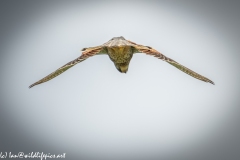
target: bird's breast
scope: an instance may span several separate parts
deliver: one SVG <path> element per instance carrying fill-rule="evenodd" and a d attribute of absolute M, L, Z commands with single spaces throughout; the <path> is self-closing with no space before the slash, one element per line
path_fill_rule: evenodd
<path fill-rule="evenodd" d="M 111 60 L 115 63 L 125 63 L 130 61 L 132 57 L 133 53 L 132 48 L 131 46 L 115 46 L 113 47 L 109 47 L 107 48 L 108 52 L 108 54 Z"/>

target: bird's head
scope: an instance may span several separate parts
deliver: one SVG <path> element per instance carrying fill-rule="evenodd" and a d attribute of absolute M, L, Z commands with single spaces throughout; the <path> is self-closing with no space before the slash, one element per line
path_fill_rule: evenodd
<path fill-rule="evenodd" d="M 115 63 L 115 66 L 118 71 L 122 73 L 127 73 L 129 65 L 129 63 Z"/>

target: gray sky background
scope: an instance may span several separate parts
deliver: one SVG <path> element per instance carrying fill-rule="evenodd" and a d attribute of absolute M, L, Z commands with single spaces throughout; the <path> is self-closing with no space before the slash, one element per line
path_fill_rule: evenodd
<path fill-rule="evenodd" d="M 0 152 L 41 152 L 55 154 L 66 153 L 66 160 L 81 159 L 87 160 L 114 159 L 128 160 L 132 159 L 193 160 L 236 160 L 240 158 L 239 95 L 239 84 L 240 80 L 239 63 L 240 20 L 239 3 L 232 1 L 213 2 L 201 1 L 135 1 L 131 2 L 123 1 L 110 2 L 104 1 L 9 1 L 0 1 L 0 72 L 1 78 L 0 89 Z M 216 85 L 212 85 L 193 78 L 161 60 L 144 54 L 134 54 L 127 74 L 122 74 L 117 71 L 108 56 L 94 56 L 70 69 L 66 72 L 50 81 L 28 90 L 29 85 L 42 78 L 66 63 L 78 57 L 82 48 L 100 45 L 117 36 L 123 36 L 127 39 L 137 43 L 150 46 L 176 61 L 214 81 Z"/>

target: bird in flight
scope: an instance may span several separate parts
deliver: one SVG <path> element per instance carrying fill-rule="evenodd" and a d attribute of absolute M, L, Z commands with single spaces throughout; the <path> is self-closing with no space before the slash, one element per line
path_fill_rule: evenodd
<path fill-rule="evenodd" d="M 214 84 L 214 82 L 207 78 L 193 71 L 173 60 L 167 57 L 151 47 L 138 44 L 135 43 L 125 39 L 125 38 L 121 36 L 119 37 L 115 37 L 103 44 L 98 46 L 86 48 L 81 49 L 82 52 L 81 56 L 80 56 L 72 61 L 69 62 L 50 74 L 29 86 L 29 88 L 33 87 L 34 86 L 48 81 L 52 79 L 61 74 L 78 63 L 79 63 L 85 60 L 90 57 L 103 54 L 104 55 L 108 55 L 111 60 L 114 64 L 117 70 L 122 73 L 126 73 L 128 70 L 129 64 L 133 54 L 138 53 L 144 53 L 148 55 L 151 55 L 166 62 L 170 64 L 189 75 L 195 78 L 208 83 Z"/>

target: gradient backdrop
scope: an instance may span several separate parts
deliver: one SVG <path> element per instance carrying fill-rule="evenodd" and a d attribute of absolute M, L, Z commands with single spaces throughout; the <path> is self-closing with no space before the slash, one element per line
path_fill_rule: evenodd
<path fill-rule="evenodd" d="M 41 152 L 55 154 L 66 153 L 66 160 L 154 160 L 240 160 L 240 120 L 239 116 L 240 94 L 240 74 L 239 70 L 240 50 L 240 14 L 238 1 L 146 1 L 43 1 L 8 1 L 0 1 L 0 141 L 0 152 Z M 80 50 L 85 47 L 100 45 L 117 36 L 122 36 L 137 43 L 153 47 L 167 56 L 214 81 L 216 85 L 202 82 L 189 76 L 170 65 L 156 58 L 142 54 L 134 55 L 127 74 L 122 74 L 117 71 L 108 56 L 95 56 L 77 65 L 61 75 L 48 82 L 29 89 L 29 85 L 45 76 L 66 63 L 76 58 L 81 54 Z"/>

